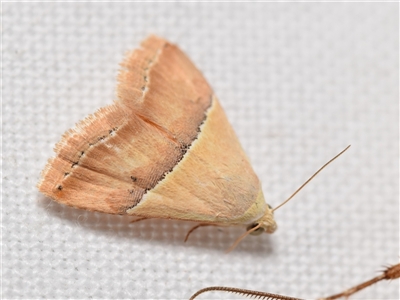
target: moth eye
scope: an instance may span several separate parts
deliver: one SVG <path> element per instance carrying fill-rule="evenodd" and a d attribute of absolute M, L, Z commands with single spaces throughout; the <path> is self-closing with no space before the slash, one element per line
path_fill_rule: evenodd
<path fill-rule="evenodd" d="M 258 228 L 254 231 L 249 234 L 253 235 L 259 235 L 264 232 L 264 228 L 260 227 Z M 253 223 L 255 224 L 252 224 L 247 227 L 247 231 L 259 225 L 258 223 Z"/>
<path fill-rule="evenodd" d="M 272 206 L 268 204 L 267 205 L 272 211 Z"/>

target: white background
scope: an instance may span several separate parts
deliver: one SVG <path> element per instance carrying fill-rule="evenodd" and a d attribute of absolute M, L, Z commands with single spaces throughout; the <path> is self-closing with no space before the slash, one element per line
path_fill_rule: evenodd
<path fill-rule="evenodd" d="M 36 298 L 78 299 L 101 298 L 117 299 L 160 298 L 187 298 L 198 289 L 211 285 L 235 286 L 306 298 L 315 298 L 335 293 L 376 275 L 384 265 L 396 263 L 399 257 L 399 132 L 398 128 L 399 70 L 399 29 L 398 3 L 127 3 L 3 3 L 3 77 L 2 298 L 7 299 Z M 118 65 L 126 51 L 135 48 L 149 33 L 155 33 L 179 45 L 200 69 L 214 89 L 260 178 L 267 201 L 274 207 L 283 201 L 315 171 L 348 144 L 352 144 L 350 150 L 322 173 L 288 204 L 275 213 L 279 228 L 272 236 L 264 235 L 245 239 L 235 251 L 227 255 L 223 252 L 244 230 L 237 229 L 202 228 L 195 232 L 186 244 L 182 240 L 193 223 L 152 220 L 129 225 L 131 218 L 76 210 L 53 202 L 38 193 L 36 186 L 40 173 L 62 133 L 88 114 L 114 100 Z M 356 295 L 352 299 L 399 299 L 399 281 L 382 283 Z"/>

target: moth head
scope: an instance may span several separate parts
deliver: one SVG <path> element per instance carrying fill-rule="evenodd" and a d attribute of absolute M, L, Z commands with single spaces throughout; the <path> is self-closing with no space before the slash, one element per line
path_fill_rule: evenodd
<path fill-rule="evenodd" d="M 250 232 L 251 235 L 259 235 L 264 232 L 272 234 L 277 229 L 277 225 L 274 219 L 272 207 L 269 204 L 264 215 L 258 220 L 247 227 L 247 231 L 249 231 L 253 229 L 254 228 L 258 228 L 253 231 Z"/>
<path fill-rule="evenodd" d="M 240 242 L 245 237 L 250 234 L 253 235 L 259 235 L 264 232 L 268 233 L 272 233 L 277 229 L 277 225 L 274 219 L 273 213 L 273 209 L 268 205 L 264 214 L 261 218 L 251 224 L 247 226 L 247 229 L 245 233 L 239 237 L 231 247 L 227 249 L 227 253 L 228 253 L 234 249 Z"/>

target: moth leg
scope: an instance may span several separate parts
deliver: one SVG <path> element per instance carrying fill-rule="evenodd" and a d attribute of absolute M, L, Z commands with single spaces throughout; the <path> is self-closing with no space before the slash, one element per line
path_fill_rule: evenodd
<path fill-rule="evenodd" d="M 191 228 L 188 232 L 184 240 L 185 243 L 188 239 L 190 234 L 195 230 L 200 227 L 211 226 L 219 226 L 217 225 L 205 223 L 202 223 L 198 224 Z"/>
<path fill-rule="evenodd" d="M 131 221 L 130 223 L 134 223 L 144 220 L 149 219 L 151 219 L 146 217 L 142 217 Z"/>

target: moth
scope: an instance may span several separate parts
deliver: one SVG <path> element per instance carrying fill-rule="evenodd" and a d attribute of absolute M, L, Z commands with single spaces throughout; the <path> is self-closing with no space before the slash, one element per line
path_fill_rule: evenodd
<path fill-rule="evenodd" d="M 78 123 L 64 134 L 55 148 L 55 157 L 51 158 L 44 169 L 38 187 L 42 193 L 60 203 L 82 209 L 112 214 L 135 216 L 139 220 L 154 218 L 192 221 L 200 223 L 187 233 L 201 226 L 243 226 L 248 229 L 246 234 L 273 233 L 277 228 L 272 207 L 265 202 L 260 182 L 252 167 L 215 94 L 201 73 L 178 47 L 157 36 L 151 36 L 142 42 L 140 48 L 128 53 L 119 70 L 116 100 L 111 105 L 101 108 Z"/>

